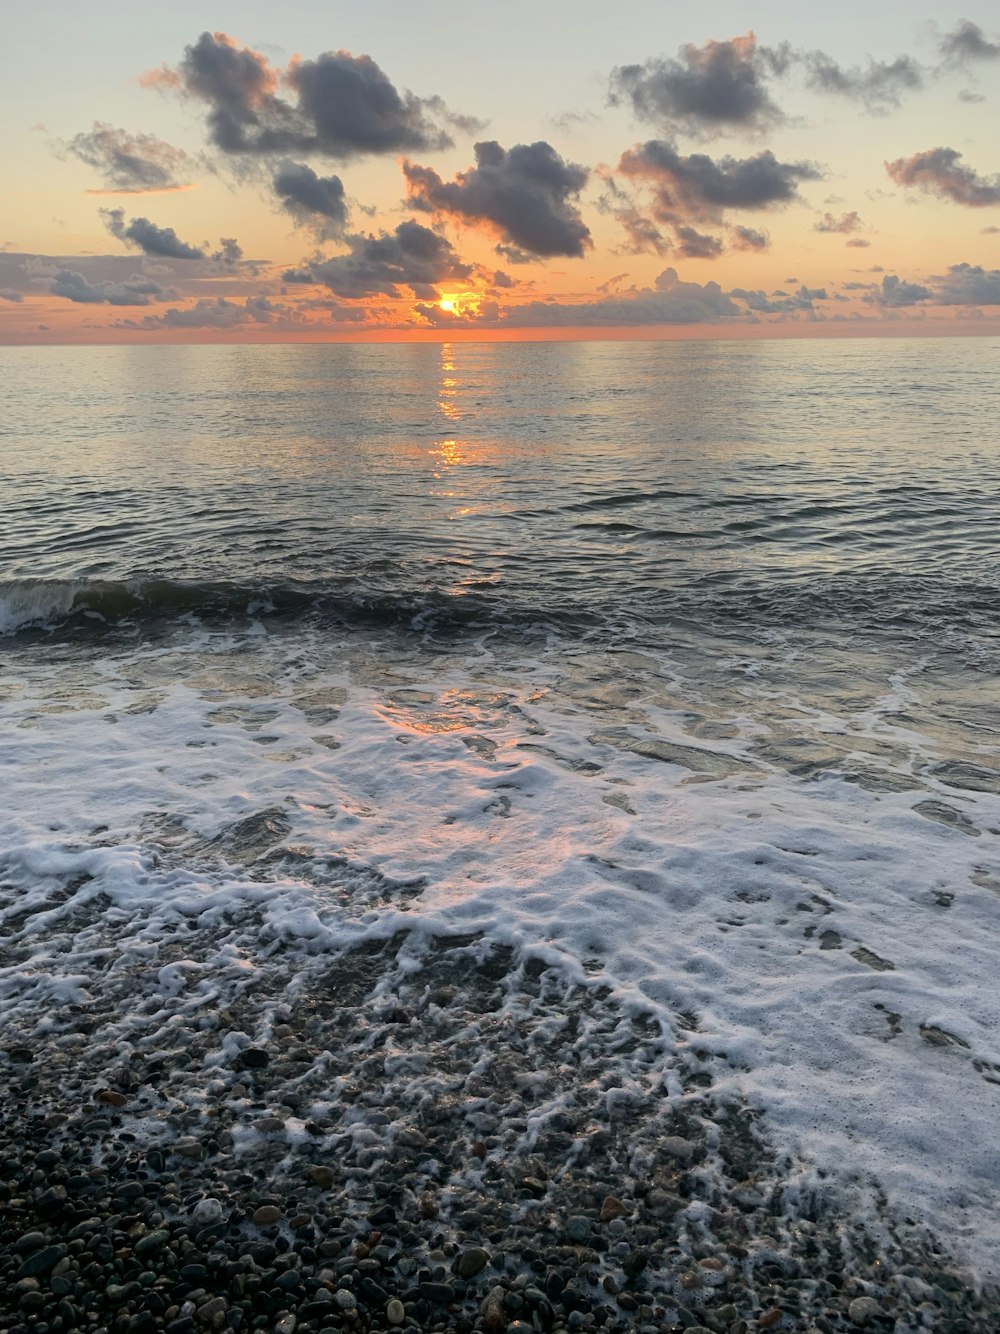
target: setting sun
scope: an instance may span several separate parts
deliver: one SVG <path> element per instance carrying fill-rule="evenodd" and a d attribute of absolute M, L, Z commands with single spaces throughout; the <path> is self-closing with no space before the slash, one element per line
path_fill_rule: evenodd
<path fill-rule="evenodd" d="M 455 300 L 450 297 L 442 297 L 439 301 L 439 305 L 440 309 L 447 312 L 452 312 L 455 308 Z"/>

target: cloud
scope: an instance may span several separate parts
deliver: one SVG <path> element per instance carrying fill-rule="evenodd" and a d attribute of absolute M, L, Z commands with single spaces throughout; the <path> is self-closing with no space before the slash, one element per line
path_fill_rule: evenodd
<path fill-rule="evenodd" d="M 92 283 L 78 272 L 62 268 L 53 278 L 49 289 L 53 294 L 80 304 L 108 304 L 116 306 L 146 306 L 156 299 L 169 299 L 161 286 L 154 281 L 142 275 L 134 275 L 125 281 L 117 283 L 106 282 Z"/>
<path fill-rule="evenodd" d="M 671 223 L 718 222 L 725 211 L 733 209 L 752 210 L 780 207 L 798 198 L 797 188 L 800 181 L 820 179 L 821 171 L 809 162 L 782 163 L 768 150 L 743 160 L 727 156 L 717 160 L 703 154 L 681 155 L 673 145 L 663 140 L 652 140 L 623 153 L 618 170 L 625 176 L 652 184 L 655 194 L 654 215 L 658 221 Z"/>
<path fill-rule="evenodd" d="M 220 238 L 220 248 L 211 254 L 210 258 L 214 262 L 228 268 L 236 268 L 243 260 L 243 251 L 236 238 Z M 246 263 L 253 265 L 253 260 Z"/>
<path fill-rule="evenodd" d="M 815 313 L 814 301 L 830 299 L 825 288 L 810 289 L 802 285 L 795 294 L 775 293 L 770 296 L 762 290 L 733 289 L 728 295 L 744 301 L 749 309 L 756 313 L 774 314 Z"/>
<path fill-rule="evenodd" d="M 677 227 L 675 235 L 678 253 L 685 258 L 700 259 L 714 259 L 723 253 L 724 245 L 720 238 L 699 232 L 688 224 Z"/>
<path fill-rule="evenodd" d="M 11 289 L 0 289 L 0 300 L 15 303 L 21 303 L 23 300 L 23 294 Z"/>
<path fill-rule="evenodd" d="M 354 300 L 382 295 L 393 297 L 405 295 L 404 289 L 410 289 L 418 299 L 433 300 L 437 298 L 436 284 L 449 280 L 466 281 L 474 274 L 473 266 L 463 263 L 448 240 L 411 219 L 398 225 L 393 233 L 349 236 L 350 252 L 321 261 L 312 261 L 297 269 L 285 271 L 284 280 L 291 283 L 313 283 L 325 286 L 340 297 Z"/>
<path fill-rule="evenodd" d="M 814 231 L 822 233 L 848 234 L 858 231 L 863 225 L 859 215 L 856 211 L 843 213 L 839 218 L 829 212 L 825 212 L 819 221 L 814 224 Z"/>
<path fill-rule="evenodd" d="M 126 226 L 124 208 L 100 209 L 108 232 L 128 246 L 140 250 L 146 255 L 173 259 L 196 260 L 205 258 L 205 251 L 187 244 L 179 239 L 173 228 L 161 228 L 145 217 L 133 218 Z"/>
<path fill-rule="evenodd" d="M 484 224 L 515 250 L 532 256 L 549 257 L 558 256 L 581 257 L 592 245 L 590 233 L 575 203 L 589 176 L 583 167 L 567 162 L 545 141 L 503 149 L 496 141 L 486 141 L 475 144 L 476 165 L 446 183 L 433 169 L 406 161 L 403 165 L 410 200 L 417 209 L 474 223 Z"/>
<path fill-rule="evenodd" d="M 989 270 L 966 263 L 960 263 L 949 267 L 947 274 L 942 277 L 930 280 L 936 283 L 936 298 L 942 304 L 965 305 L 1000 305 L 1000 269 Z"/>
<path fill-rule="evenodd" d="M 292 218 L 296 226 L 310 229 L 319 240 L 332 240 L 343 236 L 347 225 L 348 213 L 343 183 L 337 175 L 321 177 L 308 165 L 286 160 L 279 164 L 272 181 L 274 191 L 281 201 L 281 206 Z"/>
<path fill-rule="evenodd" d="M 168 309 L 160 315 L 144 317 L 141 321 L 125 320 L 117 322 L 115 327 L 145 330 L 158 329 L 188 329 L 205 328 L 228 329 L 258 324 L 270 324 L 276 321 L 297 320 L 295 312 L 289 307 L 274 303 L 265 295 L 247 297 L 242 304 L 220 297 L 213 300 L 199 299 L 193 307 Z"/>
<path fill-rule="evenodd" d="M 978 61 L 992 61 L 1000 59 L 1000 42 L 991 42 L 978 25 L 968 20 L 963 20 L 958 23 L 953 31 L 942 35 L 939 44 L 939 49 L 945 64 L 958 65 Z"/>
<path fill-rule="evenodd" d="M 435 116 L 454 125 L 463 118 L 452 116 L 439 98 L 423 98 L 398 90 L 372 58 L 343 51 L 325 53 L 312 60 L 296 58 L 282 74 L 261 53 L 241 45 L 226 34 L 205 32 L 186 49 L 177 69 L 165 68 L 145 76 L 146 84 L 172 90 L 207 105 L 209 134 L 213 144 L 224 153 L 235 156 L 321 153 L 342 161 L 364 155 L 436 150 L 452 146 L 451 136 L 434 121 Z M 295 95 L 292 101 L 278 94 L 282 83 Z"/>
<path fill-rule="evenodd" d="M 903 55 L 890 62 L 880 62 L 869 59 L 865 67 L 845 68 L 822 51 L 813 51 L 799 56 L 806 69 L 806 81 L 813 89 L 861 102 L 870 112 L 881 114 L 898 107 L 904 93 L 919 91 L 924 85 L 924 71 L 912 57 Z"/>
<path fill-rule="evenodd" d="M 850 248 L 869 248 L 871 243 L 868 239 L 855 237 L 848 240 L 845 245 Z"/>
<path fill-rule="evenodd" d="M 669 267 L 656 278 L 654 286 L 578 304 L 537 301 L 509 309 L 501 322 L 510 327 L 631 326 L 682 325 L 726 321 L 741 317 L 744 313 L 714 281 L 704 284 L 680 281 L 675 269 Z"/>
<path fill-rule="evenodd" d="M 770 243 L 770 239 L 767 233 L 747 226 L 738 225 L 731 230 L 732 247 L 737 250 L 748 251 L 762 251 L 768 249 Z"/>
<path fill-rule="evenodd" d="M 176 174 L 191 161 L 185 152 L 150 134 L 132 134 L 103 122 L 95 121 L 92 130 L 79 133 L 59 147 L 63 153 L 69 154 L 99 171 L 108 193 L 138 193 L 167 191 L 183 188 Z"/>
<path fill-rule="evenodd" d="M 792 55 L 788 48 L 759 47 L 754 34 L 750 33 L 724 41 L 709 41 L 700 47 L 689 44 L 680 48 L 677 59 L 653 58 L 640 65 L 617 66 L 610 76 L 610 99 L 613 105 L 627 100 L 638 119 L 688 133 L 711 134 L 733 129 L 761 130 L 782 122 L 783 114 L 770 97 L 767 85 L 771 76 L 785 72 Z"/>
<path fill-rule="evenodd" d="M 924 192 L 969 207 L 988 207 L 1000 204 L 1000 176 L 982 177 L 972 168 L 960 163 L 962 153 L 949 147 L 938 147 L 884 164 L 888 175 L 899 185 L 919 188 Z"/>
<path fill-rule="evenodd" d="M 886 274 L 883 278 L 880 288 L 876 288 L 866 299 L 872 303 L 886 308 L 900 308 L 912 306 L 932 298 L 933 294 L 929 288 L 923 285 L 902 280 L 898 276 Z"/>

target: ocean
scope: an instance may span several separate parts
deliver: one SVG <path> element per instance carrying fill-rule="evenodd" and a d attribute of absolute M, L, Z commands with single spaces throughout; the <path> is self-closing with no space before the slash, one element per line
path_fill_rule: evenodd
<path fill-rule="evenodd" d="M 518 986 L 455 1030 L 474 1051 L 522 1054 L 516 1127 L 528 1152 L 591 1090 L 608 1114 L 651 1097 L 747 1109 L 780 1179 L 783 1217 L 815 1217 L 816 1201 L 932 1230 L 954 1261 L 995 1280 L 1000 1229 L 1000 688 L 1000 381 L 996 338 L 725 342 L 4 348 L 0 533 L 0 888 L 0 1047 L 45 1062 L 135 1061 L 187 1048 L 230 1115 L 234 1152 L 249 1143 L 260 1105 L 225 1073 L 234 1054 L 292 1040 L 293 1018 L 338 959 L 381 957 L 365 1003 L 374 1015 L 448 948 L 471 969 L 501 957 Z M 412 1048 L 379 1076 L 418 1109 L 448 1083 L 415 1023 Z M 172 1144 L 170 1114 L 140 1100 L 120 1124 L 135 1143 Z M 279 1113 L 288 1154 L 338 1099 L 329 1092 Z M 537 968 L 564 987 L 530 1023 L 511 1000 Z M 652 1026 L 647 1067 L 608 1035 L 637 1019 Z M 586 1040 L 586 1005 L 618 1017 Z M 574 1058 L 549 1053 L 573 1013 Z M 582 1075 L 589 1040 L 604 1053 L 600 1075 Z"/>

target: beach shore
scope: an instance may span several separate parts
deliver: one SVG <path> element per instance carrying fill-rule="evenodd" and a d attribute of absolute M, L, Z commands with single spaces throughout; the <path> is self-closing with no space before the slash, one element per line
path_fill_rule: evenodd
<path fill-rule="evenodd" d="M 220 971 L 210 935 L 181 933 L 129 967 L 76 979 L 79 996 L 48 1023 L 8 1026 L 0 1043 L 5 1094 L 0 1132 L 0 1329 L 18 1331 L 276 1330 L 476 1330 L 729 1331 L 932 1330 L 952 1334 L 996 1329 L 997 1298 L 949 1260 L 946 1246 L 894 1216 L 890 1202 L 869 1193 L 864 1214 L 833 1194 L 804 1189 L 797 1165 L 777 1159 L 755 1109 L 713 1091 L 712 1063 L 693 1026 L 667 1043 L 653 1015 L 625 1011 L 602 986 L 570 981 L 557 968 L 474 935 L 423 941 L 399 932 L 336 955 L 304 955 L 278 948 L 245 986 L 236 968 Z"/>

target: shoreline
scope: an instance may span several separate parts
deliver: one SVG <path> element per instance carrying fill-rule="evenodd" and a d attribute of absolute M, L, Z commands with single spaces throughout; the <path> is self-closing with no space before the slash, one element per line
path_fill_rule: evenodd
<path fill-rule="evenodd" d="M 404 931 L 333 956 L 303 958 L 280 946 L 247 987 L 215 985 L 215 1004 L 194 980 L 216 948 L 208 933 L 179 933 L 125 976 L 98 978 L 88 999 L 65 1006 L 46 1032 L 8 1031 L 0 1042 L 8 1093 L 0 1127 L 0 1282 L 0 1330 L 104 1331 L 292 1330 L 484 1330 L 726 1331 L 887 1329 L 965 1334 L 994 1329 L 1000 1298 L 975 1283 L 926 1232 L 898 1223 L 884 1199 L 869 1218 L 852 1215 L 836 1197 L 806 1192 L 793 1164 L 776 1159 L 755 1110 L 712 1088 L 712 1063 L 693 1026 L 668 1043 L 653 1016 L 626 1012 L 603 987 L 575 984 L 542 961 L 474 936 L 437 938 L 416 958 Z"/>

